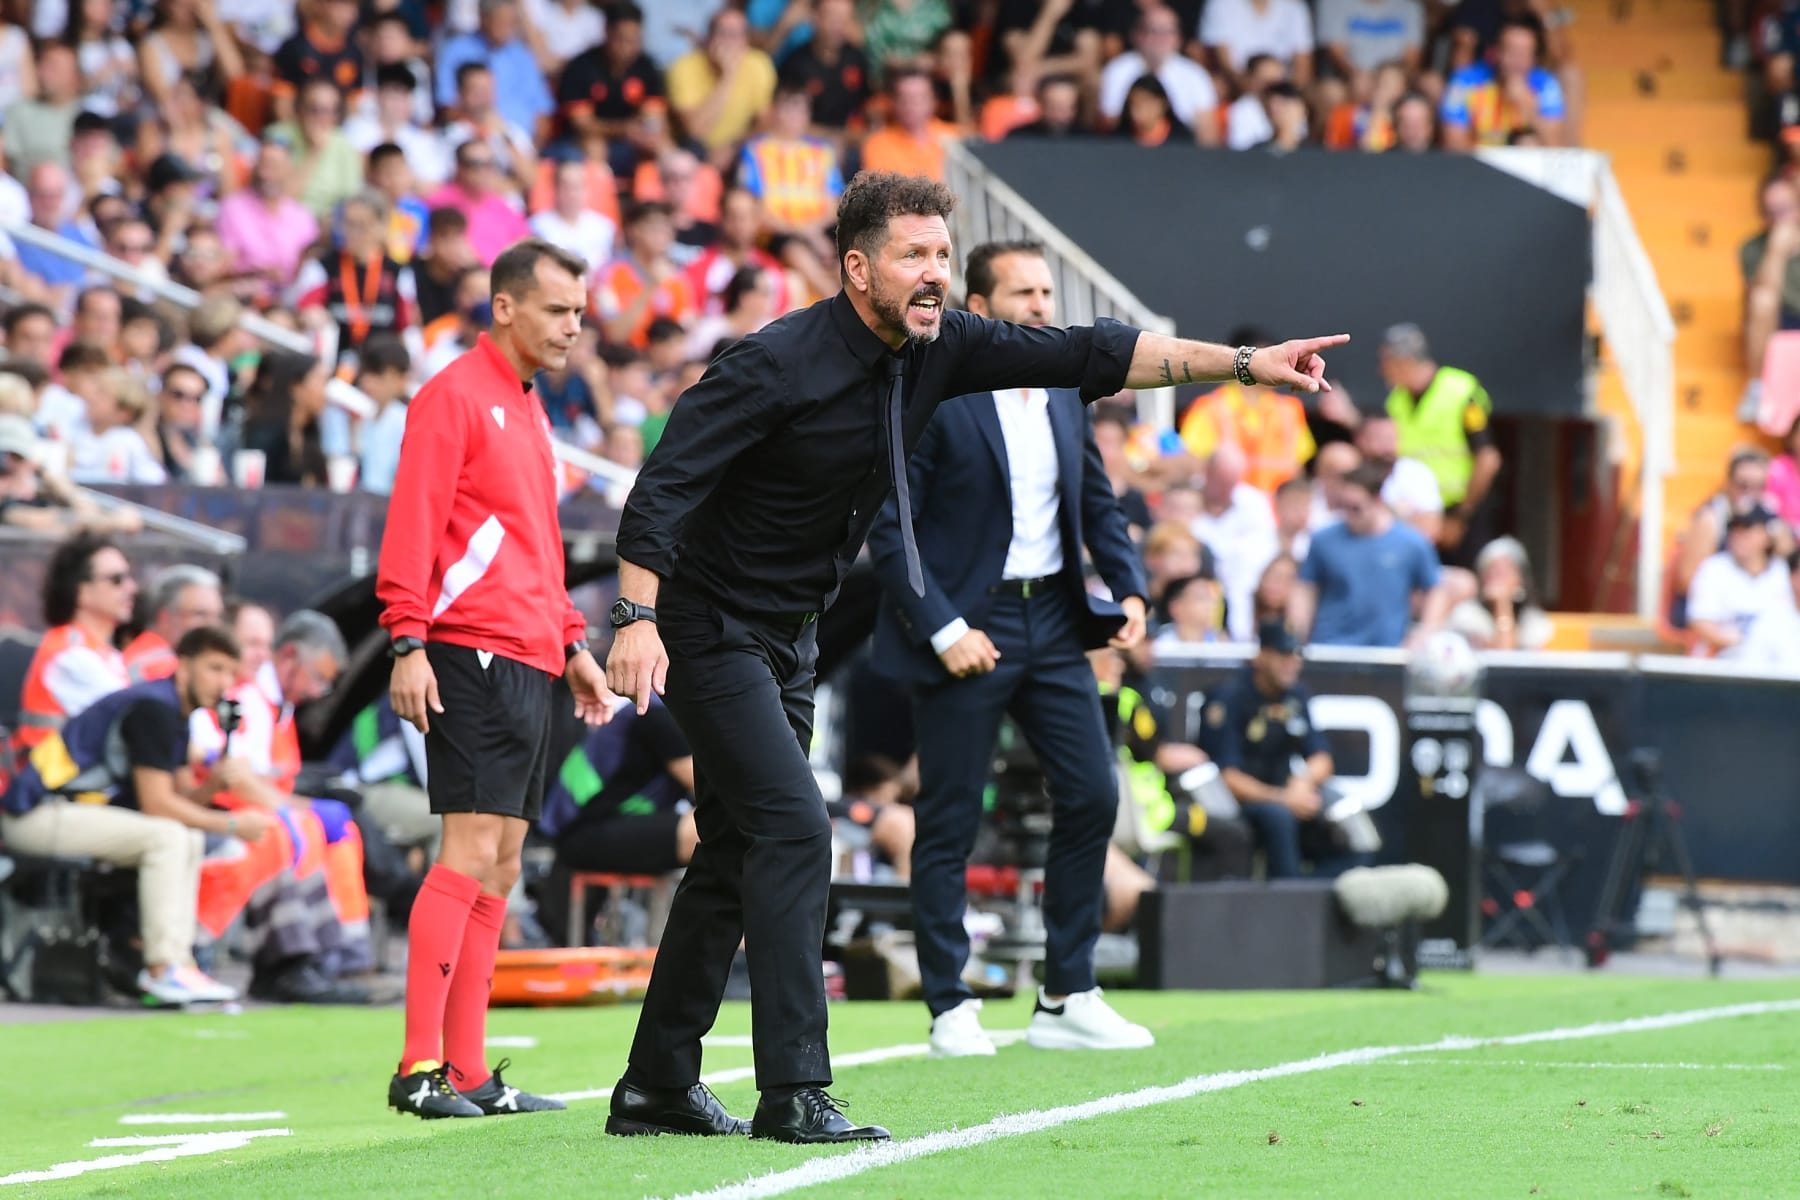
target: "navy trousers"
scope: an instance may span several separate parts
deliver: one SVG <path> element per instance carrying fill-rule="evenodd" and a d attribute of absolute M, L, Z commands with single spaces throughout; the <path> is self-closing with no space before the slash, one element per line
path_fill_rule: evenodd
<path fill-rule="evenodd" d="M 1093 956 L 1102 921 L 1104 863 L 1119 801 L 1113 759 L 1097 685 L 1081 645 L 1076 598 L 1058 588 L 1026 598 L 997 596 L 984 629 L 1002 655 L 994 672 L 917 689 L 914 698 L 921 790 L 916 802 L 911 891 L 924 996 L 934 1018 L 972 996 L 960 978 L 970 950 L 962 919 L 966 903 L 966 867 L 980 825 L 983 796 L 1002 717 L 1010 714 L 1044 769 L 1052 801 L 1053 825 L 1047 859 L 1043 911 L 1047 934 L 1045 987 L 1053 996 L 1094 988 Z"/>

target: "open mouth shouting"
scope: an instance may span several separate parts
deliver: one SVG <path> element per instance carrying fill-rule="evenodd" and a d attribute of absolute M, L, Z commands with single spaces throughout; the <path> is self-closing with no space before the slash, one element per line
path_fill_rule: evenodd
<path fill-rule="evenodd" d="M 916 318 L 922 323 L 931 323 L 937 320 L 941 312 L 943 297 L 941 290 L 934 288 L 928 288 L 914 294 L 908 306 L 909 316 Z"/>

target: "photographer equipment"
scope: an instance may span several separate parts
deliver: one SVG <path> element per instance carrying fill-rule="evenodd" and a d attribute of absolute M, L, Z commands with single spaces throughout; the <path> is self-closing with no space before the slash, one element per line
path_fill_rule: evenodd
<path fill-rule="evenodd" d="M 1603 966 L 1615 948 L 1636 938 L 1639 931 L 1632 913 L 1648 879 L 1663 865 L 1665 853 L 1682 879 L 1681 903 L 1693 913 L 1707 954 L 1710 974 L 1719 975 L 1723 958 L 1706 917 L 1689 852 L 1680 827 L 1680 806 L 1663 790 L 1661 753 L 1652 747 L 1633 749 L 1626 760 L 1637 794 L 1629 799 L 1602 892 L 1596 926 L 1587 937 L 1586 956 L 1589 967 Z"/>
<path fill-rule="evenodd" d="M 1385 950 L 1373 961 L 1375 986 L 1416 988 L 1416 954 L 1419 922 L 1431 920 L 1443 912 L 1449 900 L 1449 888 L 1441 873 L 1421 863 L 1395 866 L 1351 869 L 1335 880 L 1334 893 L 1346 917 L 1358 927 L 1380 931 Z"/>

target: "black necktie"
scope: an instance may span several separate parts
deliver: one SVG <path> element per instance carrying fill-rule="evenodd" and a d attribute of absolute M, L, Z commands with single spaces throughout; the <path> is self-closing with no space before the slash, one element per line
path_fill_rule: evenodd
<path fill-rule="evenodd" d="M 887 422 L 890 468 L 896 489 L 896 501 L 909 585 L 917 596 L 924 596 L 922 572 L 913 525 L 910 500 L 907 459 L 902 426 L 904 360 L 895 356 L 889 363 L 890 385 L 887 400 Z"/>

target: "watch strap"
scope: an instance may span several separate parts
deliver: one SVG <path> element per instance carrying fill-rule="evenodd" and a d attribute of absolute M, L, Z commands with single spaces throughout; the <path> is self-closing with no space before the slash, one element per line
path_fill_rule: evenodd
<path fill-rule="evenodd" d="M 400 658 L 424 649 L 425 643 L 422 639 L 410 636 L 396 638 L 390 643 L 389 652 L 391 657 Z"/>
<path fill-rule="evenodd" d="M 1252 346 L 1244 345 L 1237 348 L 1233 361 L 1233 371 L 1238 382 L 1245 387 L 1257 386 L 1257 381 L 1249 368 L 1255 350 Z"/>

